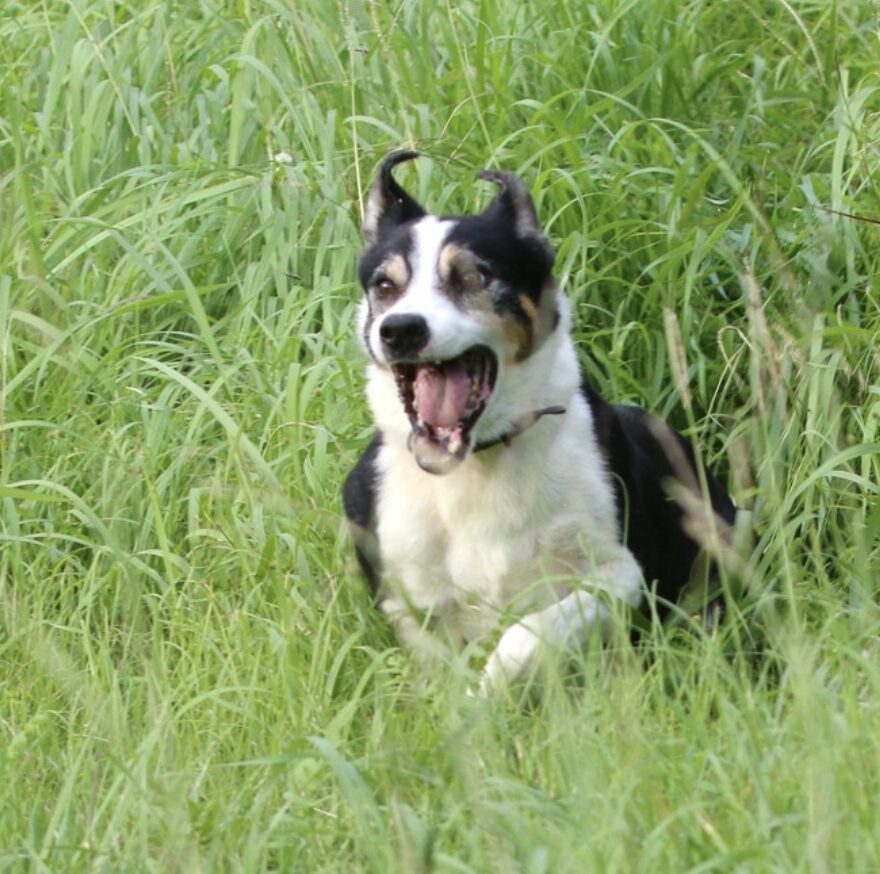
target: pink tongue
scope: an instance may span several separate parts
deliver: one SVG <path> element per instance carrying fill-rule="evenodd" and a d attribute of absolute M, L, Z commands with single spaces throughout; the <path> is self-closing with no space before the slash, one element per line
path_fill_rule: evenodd
<path fill-rule="evenodd" d="M 465 368 L 459 365 L 447 366 L 442 371 L 433 367 L 421 367 L 415 379 L 414 392 L 415 407 L 424 422 L 434 427 L 453 428 L 464 417 L 471 383 Z"/>

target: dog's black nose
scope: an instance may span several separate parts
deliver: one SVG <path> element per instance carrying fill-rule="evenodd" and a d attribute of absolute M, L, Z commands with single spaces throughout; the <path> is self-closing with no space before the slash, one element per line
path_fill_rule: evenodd
<path fill-rule="evenodd" d="M 427 345 L 430 335 L 427 321 L 420 314 L 390 314 L 383 319 L 379 329 L 380 336 L 386 352 L 393 358 L 404 358 L 416 355 Z"/>

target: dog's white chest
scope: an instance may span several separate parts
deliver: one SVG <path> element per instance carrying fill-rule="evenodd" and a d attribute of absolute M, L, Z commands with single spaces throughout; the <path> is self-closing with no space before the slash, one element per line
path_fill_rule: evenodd
<path fill-rule="evenodd" d="M 606 543 L 616 542 L 613 504 L 602 467 L 591 446 L 564 439 L 556 439 L 550 457 L 540 443 L 531 451 L 511 452 L 466 465 L 448 477 L 433 477 L 420 472 L 402 448 L 386 447 L 380 466 L 384 471 L 378 510 L 378 536 L 388 584 L 405 606 L 431 612 L 433 622 L 454 636 L 470 639 L 489 632 L 503 612 L 526 613 L 550 604 L 571 588 L 601 556 Z M 589 503 L 586 495 L 600 496 Z"/>

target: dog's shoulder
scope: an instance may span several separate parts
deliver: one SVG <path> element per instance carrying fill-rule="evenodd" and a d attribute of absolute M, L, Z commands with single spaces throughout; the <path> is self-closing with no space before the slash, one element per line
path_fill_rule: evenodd
<path fill-rule="evenodd" d="M 376 507 L 379 475 L 377 459 L 382 445 L 382 432 L 377 431 L 372 440 L 346 479 L 343 488 L 343 506 L 355 544 L 358 561 L 373 592 L 377 592 L 380 579 L 379 553 L 376 535 Z"/>

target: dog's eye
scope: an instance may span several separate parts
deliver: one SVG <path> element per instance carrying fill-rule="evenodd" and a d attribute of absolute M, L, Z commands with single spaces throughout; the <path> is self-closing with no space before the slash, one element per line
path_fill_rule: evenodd
<path fill-rule="evenodd" d="M 476 267 L 466 271 L 461 277 L 460 282 L 464 289 L 469 289 L 474 290 L 487 287 L 491 282 L 493 278 L 487 269 L 480 267 Z"/>
<path fill-rule="evenodd" d="M 374 290 L 381 296 L 389 296 L 395 293 L 397 288 L 396 284 L 391 279 L 385 278 L 380 278 L 374 282 Z"/>

